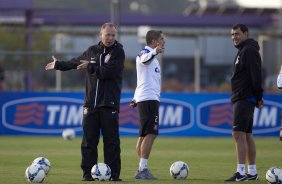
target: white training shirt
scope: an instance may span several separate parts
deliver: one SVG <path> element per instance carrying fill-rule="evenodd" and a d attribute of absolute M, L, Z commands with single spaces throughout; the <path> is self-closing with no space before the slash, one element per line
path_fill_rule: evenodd
<path fill-rule="evenodd" d="M 279 74 L 277 78 L 277 87 L 280 89 L 282 89 L 282 67 L 281 65 L 281 69 Z"/>
<path fill-rule="evenodd" d="M 145 46 L 145 48 L 141 50 L 136 59 L 137 81 L 137 85 L 134 96 L 134 100 L 137 102 L 145 101 L 150 100 L 155 100 L 160 101 L 161 78 L 161 72 L 159 63 L 156 56 L 157 54 L 156 49 L 152 49 L 151 47 L 147 46 Z"/>

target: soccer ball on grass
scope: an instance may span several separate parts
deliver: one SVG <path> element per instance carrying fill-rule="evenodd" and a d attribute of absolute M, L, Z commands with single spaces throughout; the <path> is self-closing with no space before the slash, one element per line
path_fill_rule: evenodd
<path fill-rule="evenodd" d="M 37 164 L 41 165 L 46 175 L 48 174 L 51 168 L 51 164 L 49 160 L 47 158 L 43 157 L 39 157 L 35 159 L 34 160 L 32 163 L 33 164 Z"/>
<path fill-rule="evenodd" d="M 189 172 L 189 168 L 188 166 L 185 162 L 181 161 L 177 161 L 173 163 L 170 167 L 170 175 L 175 179 L 186 179 L 188 176 Z"/>
<path fill-rule="evenodd" d="M 100 181 L 106 181 L 110 179 L 111 175 L 111 170 L 109 166 L 107 164 L 103 163 L 98 163 L 93 166 L 91 170 L 91 174 L 93 179 L 98 179 Z"/>
<path fill-rule="evenodd" d="M 267 170 L 266 175 L 266 177 L 267 183 L 272 184 L 282 184 L 282 169 L 278 167 L 271 167 L 271 168 Z"/>
<path fill-rule="evenodd" d="M 42 166 L 39 164 L 30 164 L 32 165 L 28 166 L 25 172 L 25 176 L 27 180 L 28 181 L 32 183 L 42 183 L 44 180 L 46 175 L 44 170 Z"/>

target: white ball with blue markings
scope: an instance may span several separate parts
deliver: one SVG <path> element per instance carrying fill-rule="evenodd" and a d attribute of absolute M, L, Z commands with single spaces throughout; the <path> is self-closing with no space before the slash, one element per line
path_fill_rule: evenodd
<path fill-rule="evenodd" d="M 189 172 L 189 168 L 187 164 L 185 162 L 181 161 L 177 161 L 173 163 L 170 168 L 170 175 L 175 179 L 186 179 L 188 176 Z"/>
<path fill-rule="evenodd" d="M 39 164 L 32 164 L 26 169 L 25 174 L 25 176 L 27 180 L 28 181 L 32 183 L 42 183 L 44 180 L 46 175 L 44 170 L 42 166 Z"/>
<path fill-rule="evenodd" d="M 109 166 L 107 164 L 103 163 L 98 163 L 93 166 L 91 170 L 91 174 L 93 179 L 96 179 L 100 181 L 106 181 L 110 179 L 111 175 L 111 170 Z"/>
<path fill-rule="evenodd" d="M 34 160 L 32 163 L 33 164 L 40 164 L 42 167 L 46 175 L 50 172 L 51 167 L 51 163 L 50 162 L 47 158 L 43 157 L 39 157 L 35 159 Z"/>
<path fill-rule="evenodd" d="M 278 167 L 271 167 L 271 168 L 267 170 L 266 175 L 266 180 L 268 184 L 282 184 L 282 169 Z"/>

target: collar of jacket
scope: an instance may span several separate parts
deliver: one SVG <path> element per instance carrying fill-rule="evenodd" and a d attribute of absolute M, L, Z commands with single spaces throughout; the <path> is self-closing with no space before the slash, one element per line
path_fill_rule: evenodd
<path fill-rule="evenodd" d="M 108 48 L 112 48 L 117 46 L 118 44 L 118 42 L 116 40 L 115 42 L 112 46 L 108 47 L 107 47 L 100 41 L 98 44 L 99 46 Z"/>
<path fill-rule="evenodd" d="M 258 51 L 260 50 L 260 48 L 257 41 L 251 38 L 249 38 L 247 39 L 239 44 L 240 45 L 234 46 L 239 50 L 243 49 L 246 45 L 247 45 L 252 47 Z"/>
<path fill-rule="evenodd" d="M 245 46 L 248 39 L 245 40 L 239 44 L 235 46 L 236 48 L 240 50 Z"/>

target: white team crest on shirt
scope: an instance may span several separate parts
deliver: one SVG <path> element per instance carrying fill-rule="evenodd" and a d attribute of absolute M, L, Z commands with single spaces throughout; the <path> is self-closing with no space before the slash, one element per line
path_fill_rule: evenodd
<path fill-rule="evenodd" d="M 238 56 L 236 60 L 235 65 L 239 63 L 240 56 Z"/>
<path fill-rule="evenodd" d="M 104 62 L 107 63 L 108 63 L 109 60 L 111 56 L 112 55 L 108 54 L 105 56 L 105 58 Z"/>

